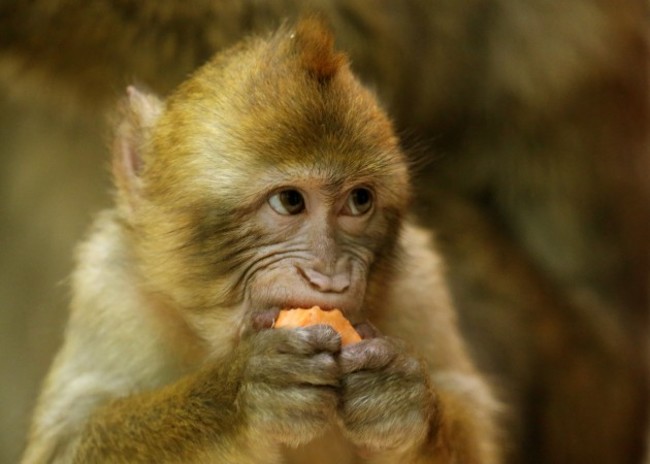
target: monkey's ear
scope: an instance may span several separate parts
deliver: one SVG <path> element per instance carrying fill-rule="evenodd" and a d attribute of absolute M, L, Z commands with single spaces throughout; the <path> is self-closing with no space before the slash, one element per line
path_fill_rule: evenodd
<path fill-rule="evenodd" d="M 130 214 L 137 207 L 141 194 L 141 175 L 145 162 L 143 154 L 149 141 L 151 130 L 162 111 L 163 103 L 154 95 L 139 90 L 130 85 L 127 89 L 127 96 L 123 101 L 114 141 L 112 170 L 118 196 L 118 206 L 123 209 L 125 213 Z"/>

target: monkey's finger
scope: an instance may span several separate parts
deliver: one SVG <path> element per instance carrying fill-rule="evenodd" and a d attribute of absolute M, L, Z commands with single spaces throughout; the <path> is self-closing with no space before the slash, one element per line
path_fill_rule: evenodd
<path fill-rule="evenodd" d="M 338 395 L 336 389 L 324 386 L 291 385 L 281 388 L 274 387 L 267 384 L 250 384 L 245 387 L 257 403 L 263 406 L 257 410 L 264 408 L 267 412 L 266 416 L 273 418 L 281 423 L 287 421 L 297 424 L 315 420 L 319 421 L 326 420 L 334 415 L 338 402 Z"/>
<path fill-rule="evenodd" d="M 292 385 L 305 385 L 338 387 L 340 383 L 340 369 L 332 354 L 323 352 L 310 356 L 298 356 L 286 354 L 280 354 L 272 356 L 257 356 L 249 360 L 248 369 L 248 378 L 250 382 L 263 383 L 280 387 Z"/>
<path fill-rule="evenodd" d="M 268 310 L 258 311 L 252 314 L 248 320 L 248 323 L 243 324 L 240 330 L 239 335 L 240 339 L 247 339 L 260 331 L 272 328 L 275 320 L 279 312 L 278 308 Z"/>
<path fill-rule="evenodd" d="M 384 368 L 394 360 L 397 355 L 397 352 L 391 343 L 386 338 L 374 338 L 365 340 L 355 344 L 349 345 L 343 348 L 338 359 L 342 374 L 345 374 L 361 370 L 372 370 Z"/>
<path fill-rule="evenodd" d="M 378 337 L 380 334 L 379 330 L 375 326 L 366 320 L 365 322 L 354 324 L 354 328 L 361 337 L 363 339 L 370 339 Z"/>
<path fill-rule="evenodd" d="M 258 331 L 272 328 L 277 317 L 279 313 L 279 308 L 275 308 L 273 309 L 267 310 L 254 313 L 251 317 L 251 326 L 254 331 Z"/>
<path fill-rule="evenodd" d="M 280 353 L 287 353 L 308 355 L 320 352 L 327 352 L 334 353 L 340 351 L 341 345 L 341 337 L 330 325 L 318 324 L 313 326 L 289 329 L 282 328 L 273 331 L 281 334 L 282 336 L 278 338 L 276 348 Z"/>

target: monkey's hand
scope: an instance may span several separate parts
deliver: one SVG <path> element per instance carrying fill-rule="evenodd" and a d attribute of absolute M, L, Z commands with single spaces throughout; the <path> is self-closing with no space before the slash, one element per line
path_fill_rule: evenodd
<path fill-rule="evenodd" d="M 364 340 L 356 344 L 345 347 L 340 354 L 339 362 L 342 371 L 341 400 L 338 408 L 345 435 L 362 450 L 371 453 L 385 451 L 403 451 L 410 450 L 424 442 L 430 430 L 430 424 L 435 411 L 435 395 L 429 383 L 427 372 L 422 362 L 406 353 L 398 341 L 388 338 L 381 337 Z"/>
<path fill-rule="evenodd" d="M 269 438 L 272 442 L 296 446 L 309 441 L 322 433 L 335 416 L 338 399 L 337 390 L 340 384 L 340 369 L 333 355 L 340 350 L 340 337 L 331 327 L 324 325 L 315 325 L 306 328 L 262 330 L 243 341 L 248 358 L 243 374 L 241 389 L 237 401 L 257 439 Z"/>

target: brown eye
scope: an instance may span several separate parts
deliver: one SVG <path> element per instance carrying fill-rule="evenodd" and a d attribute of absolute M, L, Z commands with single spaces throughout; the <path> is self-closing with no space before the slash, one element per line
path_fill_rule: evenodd
<path fill-rule="evenodd" d="M 357 188 L 351 191 L 343 211 L 344 214 L 354 216 L 360 216 L 368 212 L 372 208 L 373 202 L 373 194 L 368 188 Z"/>
<path fill-rule="evenodd" d="M 301 213 L 305 208 L 304 198 L 300 192 L 294 189 L 287 189 L 274 194 L 269 198 L 268 202 L 272 209 L 279 214 L 284 215 L 293 215 Z"/>

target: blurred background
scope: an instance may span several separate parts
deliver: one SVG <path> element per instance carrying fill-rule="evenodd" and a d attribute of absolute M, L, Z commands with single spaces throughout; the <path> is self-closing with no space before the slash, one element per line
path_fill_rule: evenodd
<path fill-rule="evenodd" d="M 267 1 L 176 1 L 80 0 L 27 2 L 0 0 L 0 411 L 0 463 L 19 461 L 39 389 L 64 334 L 74 249 L 98 211 L 110 205 L 109 149 L 111 130 L 108 115 L 127 84 L 137 82 L 164 95 L 214 52 L 253 32 L 265 32 L 309 9 L 323 12 L 337 35 L 337 45 L 350 54 L 353 67 L 378 94 L 394 118 L 406 149 L 417 161 L 417 197 L 414 208 L 420 222 L 436 231 L 437 244 L 447 259 L 448 277 L 473 354 L 505 404 L 504 435 L 511 463 L 640 463 L 645 459 L 648 415 L 648 257 L 650 178 L 648 143 L 648 7 L 642 0 L 543 0 Z"/>

